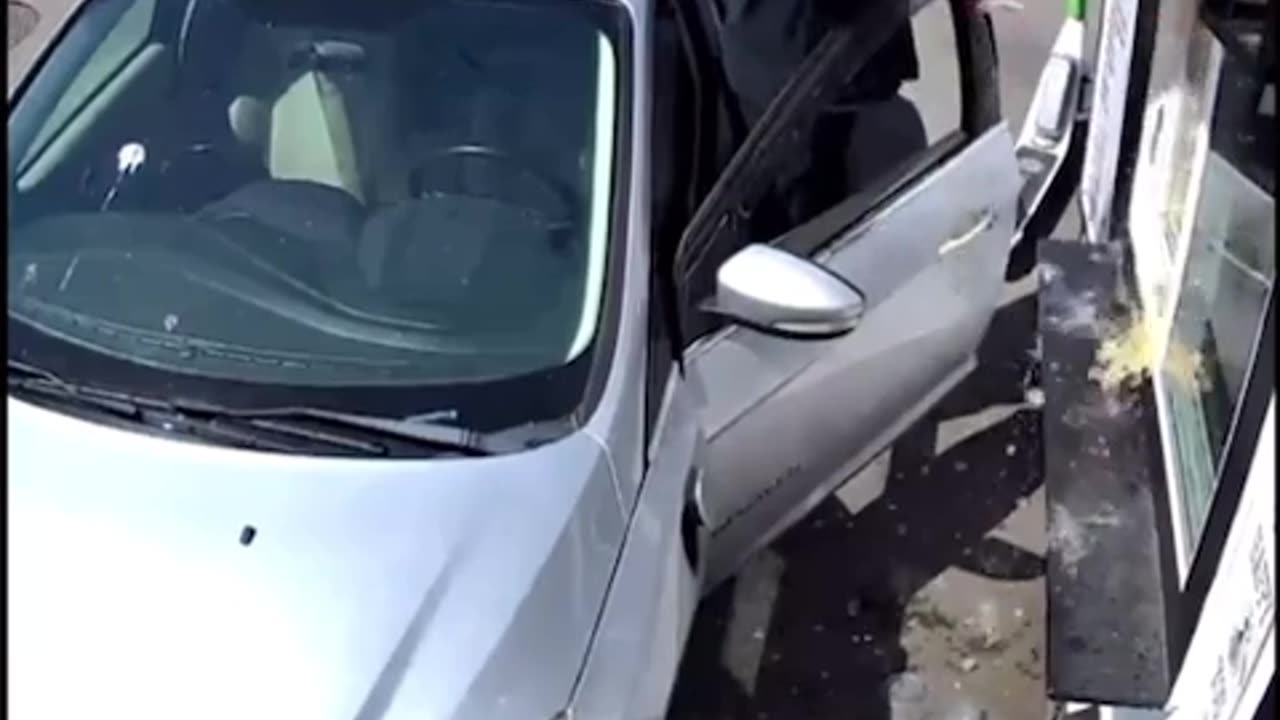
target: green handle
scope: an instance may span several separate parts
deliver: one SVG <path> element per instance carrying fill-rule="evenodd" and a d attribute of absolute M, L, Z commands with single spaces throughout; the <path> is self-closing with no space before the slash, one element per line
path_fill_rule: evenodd
<path fill-rule="evenodd" d="M 1069 19 L 1085 20 L 1085 4 L 1086 0 L 1066 0 L 1066 14 Z"/>

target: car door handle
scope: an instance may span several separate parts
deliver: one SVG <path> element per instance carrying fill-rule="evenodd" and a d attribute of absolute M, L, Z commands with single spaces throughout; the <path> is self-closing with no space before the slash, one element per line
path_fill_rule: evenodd
<path fill-rule="evenodd" d="M 939 256 L 944 256 L 969 243 L 985 233 L 993 227 L 996 217 L 994 210 L 988 208 L 973 214 L 973 222 L 968 228 L 953 236 L 940 245 L 938 251 Z"/>

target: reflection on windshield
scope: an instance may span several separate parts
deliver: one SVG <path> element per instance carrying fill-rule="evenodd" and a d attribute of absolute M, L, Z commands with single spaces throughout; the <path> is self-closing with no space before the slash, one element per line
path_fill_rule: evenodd
<path fill-rule="evenodd" d="M 391 3 L 369 19 L 325 10 L 331 3 L 231 0 L 107 0 L 90 4 L 27 91 L 11 118 L 9 315 L 65 342 L 148 367 L 210 378 L 299 385 L 437 384 L 514 376 L 571 362 L 589 348 L 597 333 L 603 287 L 617 114 L 617 63 L 606 29 L 574 5 L 481 2 Z"/>

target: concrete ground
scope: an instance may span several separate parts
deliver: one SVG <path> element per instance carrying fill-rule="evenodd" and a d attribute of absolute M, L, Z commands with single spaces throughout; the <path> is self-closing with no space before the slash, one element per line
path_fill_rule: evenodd
<path fill-rule="evenodd" d="M 1012 284 L 982 346 L 979 369 L 893 447 L 886 494 L 854 518 L 837 496 L 824 504 L 707 599 L 695 622 L 670 718 L 845 718 L 854 720 L 1041 720 L 1051 715 L 1044 682 L 1045 597 L 1043 579 L 1046 547 L 1035 367 L 1036 287 L 1034 274 Z M 1041 67 L 1061 23 L 1061 2 L 1029 0 L 1021 12 L 995 11 L 1005 110 L 1010 119 L 1021 119 L 1029 105 Z M 949 98 L 945 81 L 916 95 L 932 137 L 947 108 L 927 105 L 929 97 Z M 927 84 L 939 82 L 929 75 L 931 43 L 917 39 Z M 935 33 L 935 23 L 917 36 Z"/>

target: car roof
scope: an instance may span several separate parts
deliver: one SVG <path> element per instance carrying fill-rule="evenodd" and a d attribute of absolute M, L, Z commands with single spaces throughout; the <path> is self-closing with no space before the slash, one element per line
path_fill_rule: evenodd
<path fill-rule="evenodd" d="M 89 0 L 8 0 L 9 43 L 8 50 L 8 98 L 12 100 L 15 90 L 19 86 L 43 51 L 79 7 Z M 638 15 L 643 15 L 655 0 L 613 0 Z M 594 0 L 580 0 L 586 2 Z"/>

